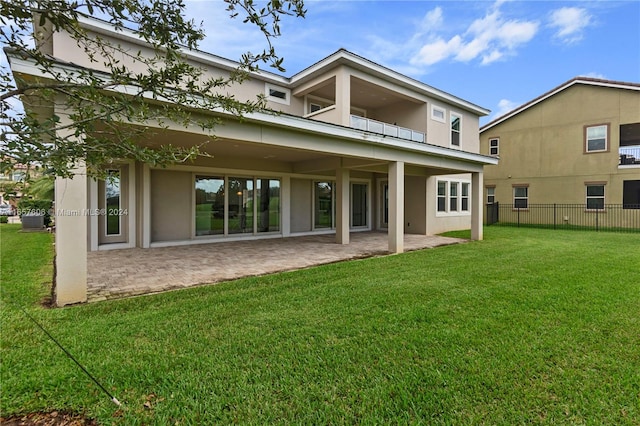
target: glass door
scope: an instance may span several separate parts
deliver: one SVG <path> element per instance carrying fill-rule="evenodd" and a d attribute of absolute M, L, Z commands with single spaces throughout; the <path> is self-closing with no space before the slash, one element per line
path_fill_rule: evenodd
<path fill-rule="evenodd" d="M 368 185 L 365 183 L 352 183 L 351 188 L 351 227 L 368 227 Z"/>

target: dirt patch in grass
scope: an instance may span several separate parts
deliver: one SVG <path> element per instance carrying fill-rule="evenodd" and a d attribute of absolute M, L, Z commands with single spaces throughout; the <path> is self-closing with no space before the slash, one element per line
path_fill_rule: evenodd
<path fill-rule="evenodd" d="M 97 426 L 98 424 L 95 420 L 86 418 L 80 415 L 54 411 L 49 413 L 32 413 L 21 416 L 16 416 L 5 418 L 0 416 L 0 425 L 7 426 Z"/>

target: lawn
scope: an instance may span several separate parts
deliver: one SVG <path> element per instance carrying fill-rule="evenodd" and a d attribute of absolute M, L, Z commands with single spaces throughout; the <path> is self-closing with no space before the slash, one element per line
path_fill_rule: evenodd
<path fill-rule="evenodd" d="M 1 414 L 57 410 L 81 413 L 103 424 L 149 425 L 233 423 L 252 424 L 527 424 L 640 424 L 640 242 L 637 235 L 486 227 L 485 240 L 392 256 L 359 260 L 157 295 L 57 309 L 43 309 L 38 302 L 48 294 L 42 283 L 50 278 L 52 249 L 50 234 L 23 234 L 13 225 L 0 226 L 2 252 Z M 124 406 L 117 408 L 16 306 L 23 306 L 49 330 Z"/>

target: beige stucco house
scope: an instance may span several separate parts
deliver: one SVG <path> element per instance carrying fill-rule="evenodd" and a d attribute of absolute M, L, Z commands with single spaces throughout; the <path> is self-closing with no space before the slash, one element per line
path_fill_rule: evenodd
<path fill-rule="evenodd" d="M 485 167 L 485 203 L 497 202 L 523 209 L 535 204 L 584 204 L 585 214 L 605 213 L 610 205 L 620 205 L 623 211 L 616 217 L 619 226 L 625 226 L 625 221 L 634 220 L 636 227 L 640 200 L 640 84 L 577 77 L 481 127 L 480 132 L 481 153 L 499 158 L 499 163 Z M 600 220 L 606 220 L 607 215 L 600 214 Z M 571 220 L 563 215 L 565 221 Z"/>
<path fill-rule="evenodd" d="M 251 99 L 264 93 L 269 108 L 283 113 L 278 115 L 261 112 L 248 114 L 242 122 L 223 111 L 204 111 L 221 117 L 224 122 L 215 129 L 217 139 L 203 148 L 211 156 L 161 170 L 125 159 L 111 170 L 114 180 L 96 181 L 85 177 L 81 166 L 75 178 L 56 180 L 56 245 L 57 303 L 61 305 L 86 301 L 87 253 L 91 251 L 187 245 L 251 239 L 290 237 L 318 233 L 334 233 L 336 244 L 349 244 L 350 232 L 377 230 L 387 232 L 389 252 L 402 253 L 404 233 L 430 235 L 450 230 L 471 229 L 473 239 L 482 239 L 483 166 L 497 163 L 497 158 L 480 153 L 479 118 L 489 111 L 463 99 L 427 85 L 341 49 L 289 78 L 263 71 L 251 73 L 249 80 L 235 88 L 238 99 Z M 61 63 L 89 67 L 93 66 L 65 33 L 54 33 L 45 47 Z M 84 19 L 80 23 L 90 31 L 143 51 L 148 48 L 134 34 L 113 28 L 100 20 Z M 158 131 L 153 143 L 198 144 L 208 136 L 204 131 L 177 125 Z M 211 75 L 226 75 L 239 64 L 204 52 L 185 52 L 191 60 L 211 71 Z M 14 75 L 41 75 L 31 62 L 15 57 L 9 59 Z M 119 208 L 121 215 L 73 215 L 64 212 L 99 211 L 107 206 Z"/>

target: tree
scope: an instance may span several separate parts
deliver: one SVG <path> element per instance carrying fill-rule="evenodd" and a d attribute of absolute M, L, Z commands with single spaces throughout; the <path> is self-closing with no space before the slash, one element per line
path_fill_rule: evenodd
<path fill-rule="evenodd" d="M 224 0 L 231 18 L 241 17 L 245 23 L 254 24 L 264 35 L 267 48 L 261 53 L 247 53 L 242 56 L 239 67 L 227 78 L 207 78 L 203 70 L 187 61 L 184 52 L 197 48 L 204 35 L 202 24 L 186 19 L 184 0 L 0 0 L 0 39 L 9 58 L 20 58 L 32 62 L 44 77 L 36 79 L 13 78 L 11 71 L 5 68 L 0 71 L 0 172 L 8 170 L 15 164 L 36 164 L 55 176 L 70 177 L 79 160 L 86 165 L 88 176 L 104 176 L 106 165 L 119 159 L 131 159 L 161 166 L 193 159 L 202 153 L 201 146 L 187 148 L 168 145 L 153 148 L 137 142 L 148 130 L 146 126 L 122 125 L 153 122 L 161 127 L 172 121 L 186 126 L 195 124 L 212 133 L 217 119 L 197 112 L 219 108 L 239 116 L 264 107 L 264 99 L 242 102 L 226 94 L 224 89 L 231 84 L 242 82 L 263 63 L 282 71 L 282 60 L 275 51 L 271 41 L 280 35 L 279 23 L 282 16 L 305 17 L 303 0 L 265 0 L 260 7 L 252 0 Z M 145 56 L 99 37 L 91 37 L 80 23 L 83 17 L 99 16 L 117 29 L 128 28 L 152 48 L 153 56 Z M 96 67 L 82 68 L 60 63 L 47 54 L 46 43 L 51 34 L 60 30 L 68 33 Z M 42 105 L 47 105 L 64 98 L 64 114 L 43 112 Z M 136 71 L 124 65 L 123 58 L 143 66 L 144 71 Z M 12 108 L 18 98 L 26 105 L 23 113 Z"/>

